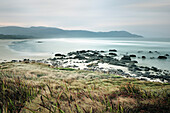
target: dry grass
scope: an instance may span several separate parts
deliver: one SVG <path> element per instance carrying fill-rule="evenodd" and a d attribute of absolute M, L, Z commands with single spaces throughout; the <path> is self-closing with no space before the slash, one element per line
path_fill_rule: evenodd
<path fill-rule="evenodd" d="M 75 70 L 59 69 L 53 68 L 47 65 L 35 63 L 31 64 L 19 63 L 8 63 L 1 65 L 0 73 L 1 79 L 1 85 L 0 83 L 2 97 L 0 95 L 0 100 L 3 111 L 19 112 L 30 113 L 30 112 L 41 113 L 49 112 L 53 113 L 57 112 L 76 113 L 105 113 L 110 112 L 114 113 L 132 112 L 136 113 L 141 112 L 146 112 L 150 113 L 157 112 L 165 113 L 169 112 L 170 108 L 170 84 L 166 84 L 150 82 L 142 81 L 135 79 L 130 79 L 120 78 L 114 75 L 107 75 L 102 73 L 94 72 L 90 72 L 79 70 Z M 4 85 L 4 79 L 6 87 L 5 85 L 6 90 L 11 90 L 12 93 L 2 93 Z M 15 95 L 18 97 L 22 97 L 18 100 L 9 96 Z M 18 101 L 22 103 L 22 107 L 18 107 L 18 104 L 12 104 L 18 102 Z M 23 96 L 23 93 L 29 94 L 28 96 Z M 32 94 L 27 93 L 31 91 L 35 93 Z M 10 108 L 8 104 L 4 104 L 4 100 L 5 102 L 10 104 Z M 21 93 L 15 93 L 19 91 Z M 10 97 L 9 99 L 4 97 Z M 15 89 L 12 87 L 16 87 Z M 21 84 L 23 85 L 16 85 Z M 35 87 L 32 89 L 30 88 Z"/>

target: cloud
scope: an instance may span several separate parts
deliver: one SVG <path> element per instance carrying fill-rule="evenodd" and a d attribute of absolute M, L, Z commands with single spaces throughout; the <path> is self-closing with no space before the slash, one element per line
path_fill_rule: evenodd
<path fill-rule="evenodd" d="M 135 32 L 139 27 L 145 31 L 145 27 L 149 27 L 155 29 L 155 25 L 162 25 L 162 26 L 170 24 L 170 4 L 169 0 L 141 0 L 143 1 L 135 0 L 0 0 L 0 25 L 7 25 L 30 26 L 42 26 L 40 25 L 73 29 L 77 29 L 79 28 L 83 29 L 100 31 L 104 31 L 117 30 L 114 28 L 122 29 L 127 28 L 123 30 L 133 30 Z M 164 29 L 159 29 L 162 30 Z M 142 34 L 142 30 L 141 31 Z"/>
<path fill-rule="evenodd" d="M 165 12 L 169 13 L 170 11 L 170 1 L 166 0 L 158 1 L 159 0 L 155 0 L 153 2 L 152 0 L 142 3 L 136 3 L 122 6 L 125 8 L 131 10 L 142 11 L 155 12 L 159 12 L 157 13 L 161 12 Z"/>
<path fill-rule="evenodd" d="M 170 5 L 170 1 L 169 3 L 165 2 L 161 3 L 147 2 L 149 3 L 139 3 L 127 5 L 125 7 L 129 8 L 127 7 L 132 8 L 156 8 L 169 7 Z"/>

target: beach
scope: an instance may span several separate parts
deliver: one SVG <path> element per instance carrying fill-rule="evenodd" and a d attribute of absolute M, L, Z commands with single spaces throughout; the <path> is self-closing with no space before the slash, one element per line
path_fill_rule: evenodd
<path fill-rule="evenodd" d="M 12 42 L 17 41 L 22 41 L 20 40 L 11 40 L 13 39 L 9 40 L 7 40 L 3 39 L 5 40 L 0 40 L 0 62 L 15 60 L 23 60 L 24 58 L 35 59 L 35 60 L 42 59 L 46 59 L 52 56 L 48 54 L 42 54 L 36 53 L 38 54 L 34 53 L 36 54 L 29 54 L 25 52 L 21 52 L 13 50 L 9 48 L 9 44 L 10 46 Z"/>

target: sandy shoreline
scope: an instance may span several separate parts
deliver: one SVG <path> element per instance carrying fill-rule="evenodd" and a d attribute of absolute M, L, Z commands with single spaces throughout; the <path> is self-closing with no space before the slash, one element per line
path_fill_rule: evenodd
<path fill-rule="evenodd" d="M 52 57 L 52 55 L 46 54 L 33 54 L 31 55 L 27 53 L 22 52 L 18 52 L 10 49 L 8 46 L 9 45 L 13 42 L 16 41 L 23 41 L 21 40 L 11 40 L 13 39 L 9 40 L 1 40 L 0 38 L 0 62 L 6 61 L 17 60 L 22 60 L 26 58 L 27 59 L 32 59 L 36 60 L 41 59 L 46 59 Z"/>

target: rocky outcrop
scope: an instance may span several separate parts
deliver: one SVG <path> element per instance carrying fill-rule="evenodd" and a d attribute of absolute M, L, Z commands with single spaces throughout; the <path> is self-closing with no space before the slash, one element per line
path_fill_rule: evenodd
<path fill-rule="evenodd" d="M 54 55 L 57 57 L 65 57 L 67 56 L 62 54 L 58 53 Z"/>
<path fill-rule="evenodd" d="M 130 55 L 130 57 L 136 57 L 136 55 Z"/>
<path fill-rule="evenodd" d="M 165 56 L 158 56 L 158 59 L 167 59 L 167 57 Z"/>
<path fill-rule="evenodd" d="M 117 50 L 115 49 L 110 49 L 109 52 L 117 52 Z"/>
<path fill-rule="evenodd" d="M 131 61 L 131 60 L 130 56 L 125 55 L 120 59 L 123 61 Z"/>
<path fill-rule="evenodd" d="M 115 53 L 109 53 L 109 55 L 117 56 L 117 54 Z"/>

